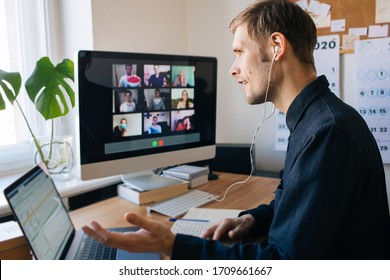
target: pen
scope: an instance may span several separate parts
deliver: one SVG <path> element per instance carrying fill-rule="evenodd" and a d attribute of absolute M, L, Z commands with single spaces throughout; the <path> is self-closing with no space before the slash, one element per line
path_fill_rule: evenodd
<path fill-rule="evenodd" d="M 193 219 L 182 219 L 172 218 L 168 218 L 168 221 L 174 222 L 177 221 L 183 221 L 198 222 L 209 222 L 209 220 Z"/>

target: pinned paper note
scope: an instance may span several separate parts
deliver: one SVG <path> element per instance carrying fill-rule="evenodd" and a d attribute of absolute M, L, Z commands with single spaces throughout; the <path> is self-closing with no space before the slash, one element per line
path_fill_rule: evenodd
<path fill-rule="evenodd" d="M 376 8 L 375 23 L 383 23 L 390 22 L 390 1 L 388 0 L 376 0 Z"/>
<path fill-rule="evenodd" d="M 369 27 L 368 36 L 369 38 L 380 37 L 387 37 L 388 35 L 388 24 L 383 24 L 381 25 L 370 25 Z"/>
<path fill-rule="evenodd" d="M 316 26 L 316 28 L 327 28 L 331 26 L 331 15 L 330 11 L 331 9 L 331 5 L 317 1 L 315 1 L 311 0 L 307 6 L 306 7 L 305 3 L 300 3 L 301 8 L 305 7 L 304 10 L 310 15 L 314 22 Z"/>
<path fill-rule="evenodd" d="M 360 36 L 356 35 L 352 35 L 344 34 L 346 35 L 342 35 L 342 49 L 345 50 L 353 50 L 354 48 L 355 41 L 356 41 L 360 39 Z"/>
<path fill-rule="evenodd" d="M 349 28 L 349 35 L 362 36 L 367 36 L 368 32 L 366 27 L 362 27 L 360 28 Z"/>
<path fill-rule="evenodd" d="M 330 27 L 331 19 L 331 15 L 330 12 L 327 16 L 315 15 L 312 14 L 311 17 L 312 18 L 314 23 L 315 23 L 316 28 L 326 28 Z"/>
<path fill-rule="evenodd" d="M 346 20 L 344 19 L 340 19 L 338 20 L 332 20 L 331 23 L 331 32 L 341 32 L 345 31 L 346 27 Z"/>
<path fill-rule="evenodd" d="M 325 17 L 329 14 L 331 7 L 331 5 L 317 1 L 310 1 L 309 5 L 308 6 L 307 11 L 315 15 L 317 15 Z"/>
<path fill-rule="evenodd" d="M 308 0 L 299 0 L 295 2 L 296 4 L 304 10 L 307 10 L 308 6 Z"/>

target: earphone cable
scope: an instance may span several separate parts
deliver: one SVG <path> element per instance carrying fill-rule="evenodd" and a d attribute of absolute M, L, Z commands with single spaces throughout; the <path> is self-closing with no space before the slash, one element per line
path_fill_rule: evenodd
<path fill-rule="evenodd" d="M 273 105 L 273 108 L 271 113 L 267 118 L 266 116 L 267 102 L 268 98 L 268 94 L 270 83 L 272 71 L 276 55 L 276 52 L 271 62 L 270 70 L 269 72 L 267 85 L 265 97 L 264 108 L 263 117 L 261 121 L 258 125 L 254 133 L 250 147 L 250 152 L 249 150 L 250 156 L 251 172 L 245 180 L 236 182 L 230 185 L 226 190 L 222 198 L 220 199 L 216 199 L 216 201 L 220 202 L 224 200 L 226 197 L 229 190 L 235 186 L 246 183 L 252 176 L 255 171 L 254 168 L 254 162 L 253 155 L 252 153 L 256 138 L 258 132 L 263 123 L 274 115 L 275 109 L 275 105 Z"/>

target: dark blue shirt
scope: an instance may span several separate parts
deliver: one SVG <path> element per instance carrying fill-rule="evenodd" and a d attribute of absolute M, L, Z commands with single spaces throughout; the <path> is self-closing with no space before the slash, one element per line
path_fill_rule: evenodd
<path fill-rule="evenodd" d="M 149 87 L 162 87 L 163 85 L 163 80 L 164 82 L 163 78 L 164 79 L 162 75 L 160 73 L 158 77 L 154 74 L 149 78 L 148 83 L 149 81 Z"/>
<path fill-rule="evenodd" d="M 389 252 L 389 212 L 383 164 L 376 142 L 366 123 L 354 109 L 337 98 L 328 88 L 329 84 L 325 76 L 321 76 L 305 87 L 292 103 L 287 112 L 286 121 L 290 134 L 283 175 L 272 202 L 244 212 L 253 215 L 258 227 L 252 231 L 254 236 L 268 235 L 268 242 L 265 246 L 255 243 L 237 243 L 227 247 L 220 242 L 177 234 L 173 250 L 172 259 L 386 259 L 385 252 Z"/>

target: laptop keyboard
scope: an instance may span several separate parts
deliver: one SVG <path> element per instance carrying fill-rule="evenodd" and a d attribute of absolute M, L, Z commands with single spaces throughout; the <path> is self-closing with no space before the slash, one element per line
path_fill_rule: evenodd
<path fill-rule="evenodd" d="M 85 236 L 83 249 L 78 258 L 78 259 L 83 260 L 115 260 L 116 258 L 117 249 L 109 247 L 106 246 L 99 243 L 90 237 L 89 236 Z"/>

